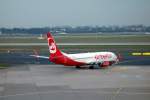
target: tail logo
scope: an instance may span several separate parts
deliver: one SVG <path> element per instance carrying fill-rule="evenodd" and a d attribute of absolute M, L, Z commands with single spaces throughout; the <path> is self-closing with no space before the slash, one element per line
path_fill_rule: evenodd
<path fill-rule="evenodd" d="M 52 44 L 49 46 L 50 53 L 54 54 L 55 52 L 56 54 L 56 47 L 54 43 L 50 43 Z"/>

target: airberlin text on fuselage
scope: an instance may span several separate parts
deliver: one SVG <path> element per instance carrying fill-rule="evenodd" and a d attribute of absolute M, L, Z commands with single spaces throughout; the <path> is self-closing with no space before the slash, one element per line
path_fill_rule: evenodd
<path fill-rule="evenodd" d="M 113 56 L 110 54 L 104 54 L 106 55 L 98 54 L 100 55 L 95 55 L 95 59 L 98 60 L 99 59 L 103 59 L 103 60 L 111 58 Z"/>

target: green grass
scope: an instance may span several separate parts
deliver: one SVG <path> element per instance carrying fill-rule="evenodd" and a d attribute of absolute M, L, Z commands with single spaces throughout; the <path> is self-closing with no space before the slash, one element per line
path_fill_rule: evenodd
<path fill-rule="evenodd" d="M 34 38 L 18 38 L 12 37 L 14 38 L 0 38 L 0 43 L 37 43 L 35 42 L 41 43 L 45 43 L 47 41 L 45 40 L 41 40 L 37 38 L 33 37 Z"/>
<path fill-rule="evenodd" d="M 81 35 L 70 35 L 58 36 L 54 36 L 54 39 L 55 37 L 57 43 L 110 43 L 114 42 L 118 43 L 123 42 L 121 43 L 134 42 L 134 43 L 143 42 L 150 43 L 150 35 L 99 35 L 101 34 L 97 35 L 87 35 L 83 34 Z M 80 50 L 85 51 L 99 51 L 108 50 L 106 51 L 117 50 L 121 51 L 124 50 L 133 50 L 138 51 L 145 50 L 150 51 L 150 46 L 148 45 L 81 45 L 83 46 L 78 45 L 78 46 L 73 45 L 68 45 L 62 46 L 64 45 L 59 45 L 59 48 L 64 51 L 76 51 Z M 45 39 L 41 40 L 36 37 L 11 37 L 4 37 L 6 38 L 0 37 L 0 43 L 47 43 L 47 40 Z M 41 51 L 45 51 L 48 52 L 48 48 L 45 44 L 45 46 L 0 46 L 0 52 L 8 52 L 8 50 L 15 52 L 23 51 L 26 52 L 33 52 L 34 49 Z"/>
<path fill-rule="evenodd" d="M 74 36 L 68 37 L 70 36 L 60 37 L 55 37 L 56 41 L 56 42 L 61 43 L 101 43 L 114 42 L 118 42 L 116 43 L 121 42 L 150 42 L 150 35 L 132 35 L 126 36 L 118 35 L 120 36 L 114 35 L 116 36 L 108 35 L 101 36 L 97 35 L 99 36 Z"/>
<path fill-rule="evenodd" d="M 54 37 L 57 43 L 100 43 L 115 42 L 124 42 L 122 43 L 127 42 L 150 42 L 150 35 L 76 35 L 74 36 L 66 35 L 64 36 L 56 36 Z M 13 38 L 9 37 L 5 38 L 1 37 L 0 39 L 0 43 L 45 43 L 48 41 L 45 39 L 42 40 L 35 37 L 18 38 L 12 37 Z"/>
<path fill-rule="evenodd" d="M 74 46 L 70 45 L 60 45 L 57 47 L 63 51 L 67 52 L 70 51 L 90 51 L 88 52 L 94 51 L 92 52 L 97 51 L 150 51 L 150 46 L 148 45 L 84 45 L 80 46 L 79 44 L 78 46 L 72 45 Z M 21 51 L 26 52 L 33 52 L 33 50 L 37 50 L 41 52 L 48 52 L 48 46 L 0 46 L 0 52 L 8 52 L 8 50 L 12 52 L 21 52 L 19 51 L 23 52 Z"/>
<path fill-rule="evenodd" d="M 8 67 L 10 66 L 7 64 L 0 64 L 0 69 L 4 69 Z"/>

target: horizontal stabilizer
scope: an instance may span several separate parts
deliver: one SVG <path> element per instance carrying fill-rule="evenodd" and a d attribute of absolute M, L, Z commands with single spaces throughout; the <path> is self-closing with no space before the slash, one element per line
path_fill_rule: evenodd
<path fill-rule="evenodd" d="M 33 57 L 40 58 L 48 59 L 50 58 L 46 56 L 42 56 L 34 55 L 29 55 Z"/>

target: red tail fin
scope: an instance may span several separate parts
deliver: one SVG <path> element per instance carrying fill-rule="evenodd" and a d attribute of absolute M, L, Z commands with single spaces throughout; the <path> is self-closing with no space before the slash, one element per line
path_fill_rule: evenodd
<path fill-rule="evenodd" d="M 58 49 L 56 44 L 51 34 L 50 33 L 49 31 L 47 34 L 47 37 L 48 43 L 50 55 L 49 60 L 54 63 L 58 64 L 69 65 L 69 66 L 72 65 L 83 65 L 84 63 L 77 62 L 71 59 L 65 55 Z"/>
<path fill-rule="evenodd" d="M 62 56 L 62 54 L 60 50 L 58 49 L 56 44 L 50 32 L 48 32 L 47 35 L 48 44 L 49 48 L 50 55 L 50 59 L 52 59 L 56 57 Z"/>

